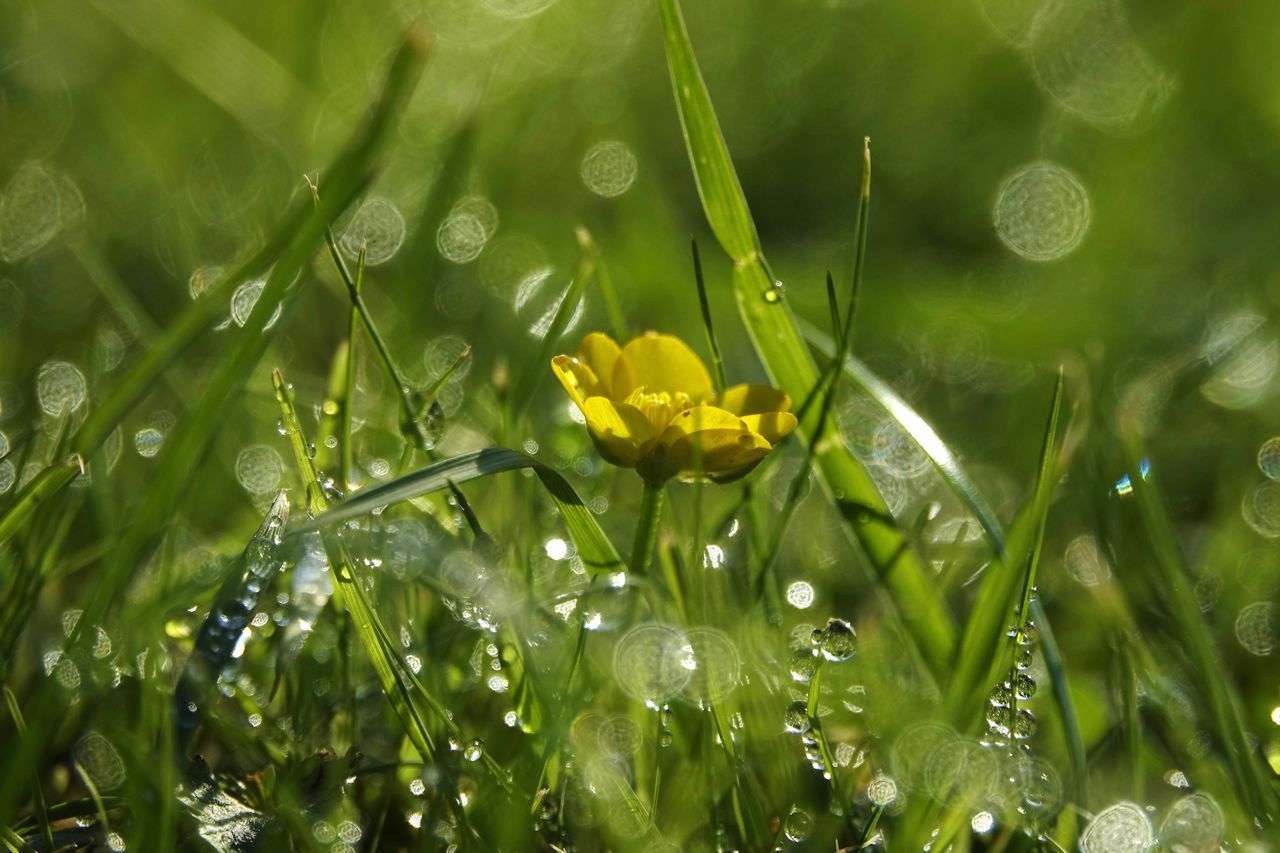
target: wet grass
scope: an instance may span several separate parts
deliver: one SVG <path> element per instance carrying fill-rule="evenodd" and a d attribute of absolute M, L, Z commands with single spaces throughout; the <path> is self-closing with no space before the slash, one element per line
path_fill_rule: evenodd
<path fill-rule="evenodd" d="M 821 287 L 781 287 L 735 167 L 678 0 L 658 0 L 656 19 L 689 168 L 679 180 L 699 198 L 711 239 L 668 268 L 663 310 L 709 360 L 717 388 L 760 371 L 791 396 L 801 425 L 742 482 L 652 485 L 602 463 L 551 379 L 548 363 L 595 323 L 623 339 L 647 326 L 630 315 L 636 273 L 612 253 L 634 210 L 599 215 L 608 242 L 577 222 L 557 221 L 566 273 L 558 284 L 535 262 L 512 297 L 528 338 L 481 315 L 457 350 L 418 365 L 410 346 L 447 328 L 438 295 L 457 273 L 440 228 L 473 190 L 474 120 L 441 122 L 437 176 L 402 227 L 404 270 L 375 266 L 350 215 L 399 162 L 419 83 L 448 88 L 428 63 L 433 41 L 421 22 L 401 34 L 368 109 L 328 168 L 271 201 L 280 216 L 197 298 L 165 319 L 135 291 L 127 253 L 82 233 L 61 247 L 132 341 L 121 367 L 89 371 L 87 400 L 52 405 L 73 391 L 40 386 L 35 405 L 5 424 L 3 459 L 19 481 L 0 491 L 0 668 L 7 706 L 0 728 L 0 842 L 8 849 L 592 850 L 939 849 L 1263 849 L 1277 838 L 1275 619 L 1280 563 L 1258 554 L 1280 530 L 1255 497 L 1242 534 L 1238 477 L 1191 513 L 1163 428 L 1240 378 L 1270 344 L 1257 323 L 1179 348 L 1121 394 L 1103 394 L 1099 363 L 1064 355 L 1035 364 L 1019 404 L 1017 444 L 979 471 L 949 438 L 972 431 L 927 397 L 912 397 L 862 355 L 875 333 L 863 310 L 883 284 L 867 273 L 878 246 L 870 143 L 849 159 L 862 173 L 841 198 L 853 226 Z M 146 28 L 120 17 L 122 30 L 241 122 L 265 122 L 275 88 L 241 102 L 187 53 L 184 18 L 165 16 Z M 155 458 L 127 448 L 142 409 L 177 409 Z M 254 277 L 265 283 L 248 317 L 221 327 L 232 291 Z M 245 43 L 249 64 L 288 92 L 296 80 Z M 273 468 L 227 483 L 250 443 Z M 1232 582 L 1202 565 L 1255 560 L 1255 574 Z"/>

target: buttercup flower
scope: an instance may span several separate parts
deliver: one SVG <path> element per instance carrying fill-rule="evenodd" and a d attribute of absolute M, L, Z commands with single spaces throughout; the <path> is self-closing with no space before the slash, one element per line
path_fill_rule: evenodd
<path fill-rule="evenodd" d="M 763 385 L 736 385 L 717 395 L 704 363 L 684 342 L 673 336 L 649 332 L 620 347 L 612 338 L 599 332 L 586 335 L 574 356 L 559 355 L 552 360 L 553 371 L 584 416 L 596 449 L 606 461 L 622 467 L 635 468 L 647 482 L 659 484 L 674 476 L 689 478 L 700 474 L 719 484 L 746 476 L 797 424 L 789 398 L 783 391 Z"/>

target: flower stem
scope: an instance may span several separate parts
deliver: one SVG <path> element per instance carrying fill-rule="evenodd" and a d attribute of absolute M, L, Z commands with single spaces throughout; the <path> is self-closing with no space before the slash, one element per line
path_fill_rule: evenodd
<path fill-rule="evenodd" d="M 630 563 L 631 571 L 638 576 L 646 576 L 657 538 L 658 529 L 664 498 L 663 485 L 645 481 L 639 519 L 636 529 Z"/>

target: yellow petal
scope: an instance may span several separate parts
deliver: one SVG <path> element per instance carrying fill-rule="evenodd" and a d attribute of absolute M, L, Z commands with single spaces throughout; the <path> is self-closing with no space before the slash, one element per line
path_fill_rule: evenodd
<path fill-rule="evenodd" d="M 612 379 L 616 361 L 620 353 L 619 345 L 605 333 L 593 332 L 584 337 L 575 354 L 576 359 L 591 369 L 598 381 L 597 390 L 593 393 L 612 398 L 616 396 L 611 393 Z"/>
<path fill-rule="evenodd" d="M 791 408 L 791 401 L 788 395 L 779 389 L 765 385 L 740 384 L 728 388 L 718 396 L 717 403 L 719 407 L 738 415 L 750 415 L 771 412 L 788 412 Z"/>
<path fill-rule="evenodd" d="M 654 437 L 648 421 L 638 409 L 626 403 L 616 403 L 604 397 L 595 396 L 585 399 L 582 409 L 595 444 L 602 457 L 612 464 L 624 467 L 635 467 L 646 447 Z"/>
<path fill-rule="evenodd" d="M 587 398 L 597 394 L 600 383 L 595 373 L 586 363 L 574 357 L 561 355 L 554 357 L 551 363 L 553 371 L 573 401 L 585 412 L 584 403 Z"/>
<path fill-rule="evenodd" d="M 751 431 L 761 436 L 771 444 L 775 444 L 794 430 L 798 422 L 794 415 L 786 411 L 771 411 L 758 414 L 743 415 L 742 420 Z"/>
<path fill-rule="evenodd" d="M 702 406 L 692 408 L 675 417 L 672 423 L 659 438 L 658 444 L 664 447 L 668 466 L 682 473 L 704 472 L 709 476 L 728 475 L 747 465 L 754 465 L 770 451 L 771 445 L 764 437 L 751 431 L 743 420 L 730 412 L 715 407 Z"/>
<path fill-rule="evenodd" d="M 700 358 L 681 340 L 673 336 L 650 332 L 632 340 L 623 347 L 614 365 L 611 390 L 614 398 L 620 399 L 641 386 L 649 392 L 684 393 L 695 403 L 711 397 L 712 389 L 710 375 Z"/>

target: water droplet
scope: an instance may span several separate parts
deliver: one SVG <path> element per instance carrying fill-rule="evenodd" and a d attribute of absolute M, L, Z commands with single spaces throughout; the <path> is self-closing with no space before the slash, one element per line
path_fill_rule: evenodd
<path fill-rule="evenodd" d="M 590 191 L 600 196 L 608 198 L 619 196 L 630 188 L 636 177 L 638 165 L 635 155 L 627 145 L 618 141 L 604 141 L 593 146 L 583 158 L 580 169 L 581 179 Z"/>
<path fill-rule="evenodd" d="M 994 213 L 995 229 L 1002 242 L 1015 253 L 1034 261 L 1051 261 L 1062 257 L 1074 250 L 1082 242 L 1090 222 L 1090 207 L 1087 193 L 1075 175 L 1054 163 L 1040 161 L 1023 167 L 1005 179 L 998 192 Z"/>
<path fill-rule="evenodd" d="M 238 454 L 235 466 L 236 477 L 244 489 L 251 494 L 260 495 L 272 493 L 278 489 L 284 474 L 284 463 L 279 453 L 273 447 L 258 444 L 246 447 Z"/>
<path fill-rule="evenodd" d="M 358 257 L 361 247 L 366 249 L 365 266 L 374 267 L 389 261 L 398 252 L 405 236 L 405 222 L 398 208 L 389 200 L 379 197 L 372 197 L 363 202 L 347 226 L 339 240 L 339 244 L 345 254 L 354 259 Z"/>
<path fill-rule="evenodd" d="M 237 326 L 242 327 L 248 322 L 253 310 L 267 283 L 267 278 L 260 278 L 238 285 L 231 298 L 230 307 L 231 318 Z M 282 307 L 278 304 L 271 316 L 265 324 L 264 329 L 270 329 L 280 317 Z"/>
<path fill-rule="evenodd" d="M 689 683 L 694 668 L 691 664 L 693 653 L 687 636 L 677 628 L 655 623 L 648 623 L 634 627 L 618 641 L 615 651 L 613 665 L 614 676 L 623 690 L 632 697 L 650 704 L 660 703 L 675 695 Z"/>
<path fill-rule="evenodd" d="M 69 414 L 79 409 L 83 403 L 87 394 L 87 384 L 84 376 L 78 368 L 69 363 L 61 361 L 51 361 L 42 365 L 37 372 L 36 381 L 37 398 L 43 411 L 51 417 L 58 417 Z"/>
<path fill-rule="evenodd" d="M 812 680 L 818 669 L 820 659 L 813 648 L 795 650 L 792 659 L 790 669 L 792 679 L 797 682 L 806 683 Z"/>
<path fill-rule="evenodd" d="M 822 630 L 819 645 L 821 653 L 828 661 L 837 662 L 843 662 L 853 657 L 856 650 L 856 636 L 852 625 L 846 621 L 839 619 L 833 618 L 828 621 L 826 628 Z"/>
<path fill-rule="evenodd" d="M 1082 853 L 1141 853 L 1149 848 L 1154 841 L 1152 827 L 1143 809 L 1132 802 L 1119 802 L 1098 813 L 1088 824 L 1079 842 Z"/>
<path fill-rule="evenodd" d="M 813 818 L 806 812 L 794 806 L 787 817 L 784 826 L 784 831 L 787 838 L 794 842 L 802 842 L 809 838 L 813 830 Z"/>
<path fill-rule="evenodd" d="M 803 701 L 796 701 L 789 705 L 784 712 L 783 720 L 784 730 L 790 733 L 803 734 L 809 731 L 811 727 L 811 721 L 807 711 L 807 704 Z"/>
<path fill-rule="evenodd" d="M 463 756 L 467 761 L 474 762 L 478 761 L 484 756 L 484 743 L 478 738 L 470 740 L 463 751 Z"/>
<path fill-rule="evenodd" d="M 813 586 L 807 581 L 799 580 L 791 583 L 786 589 L 785 596 L 788 603 L 797 609 L 807 609 L 814 603 L 815 595 Z"/>

